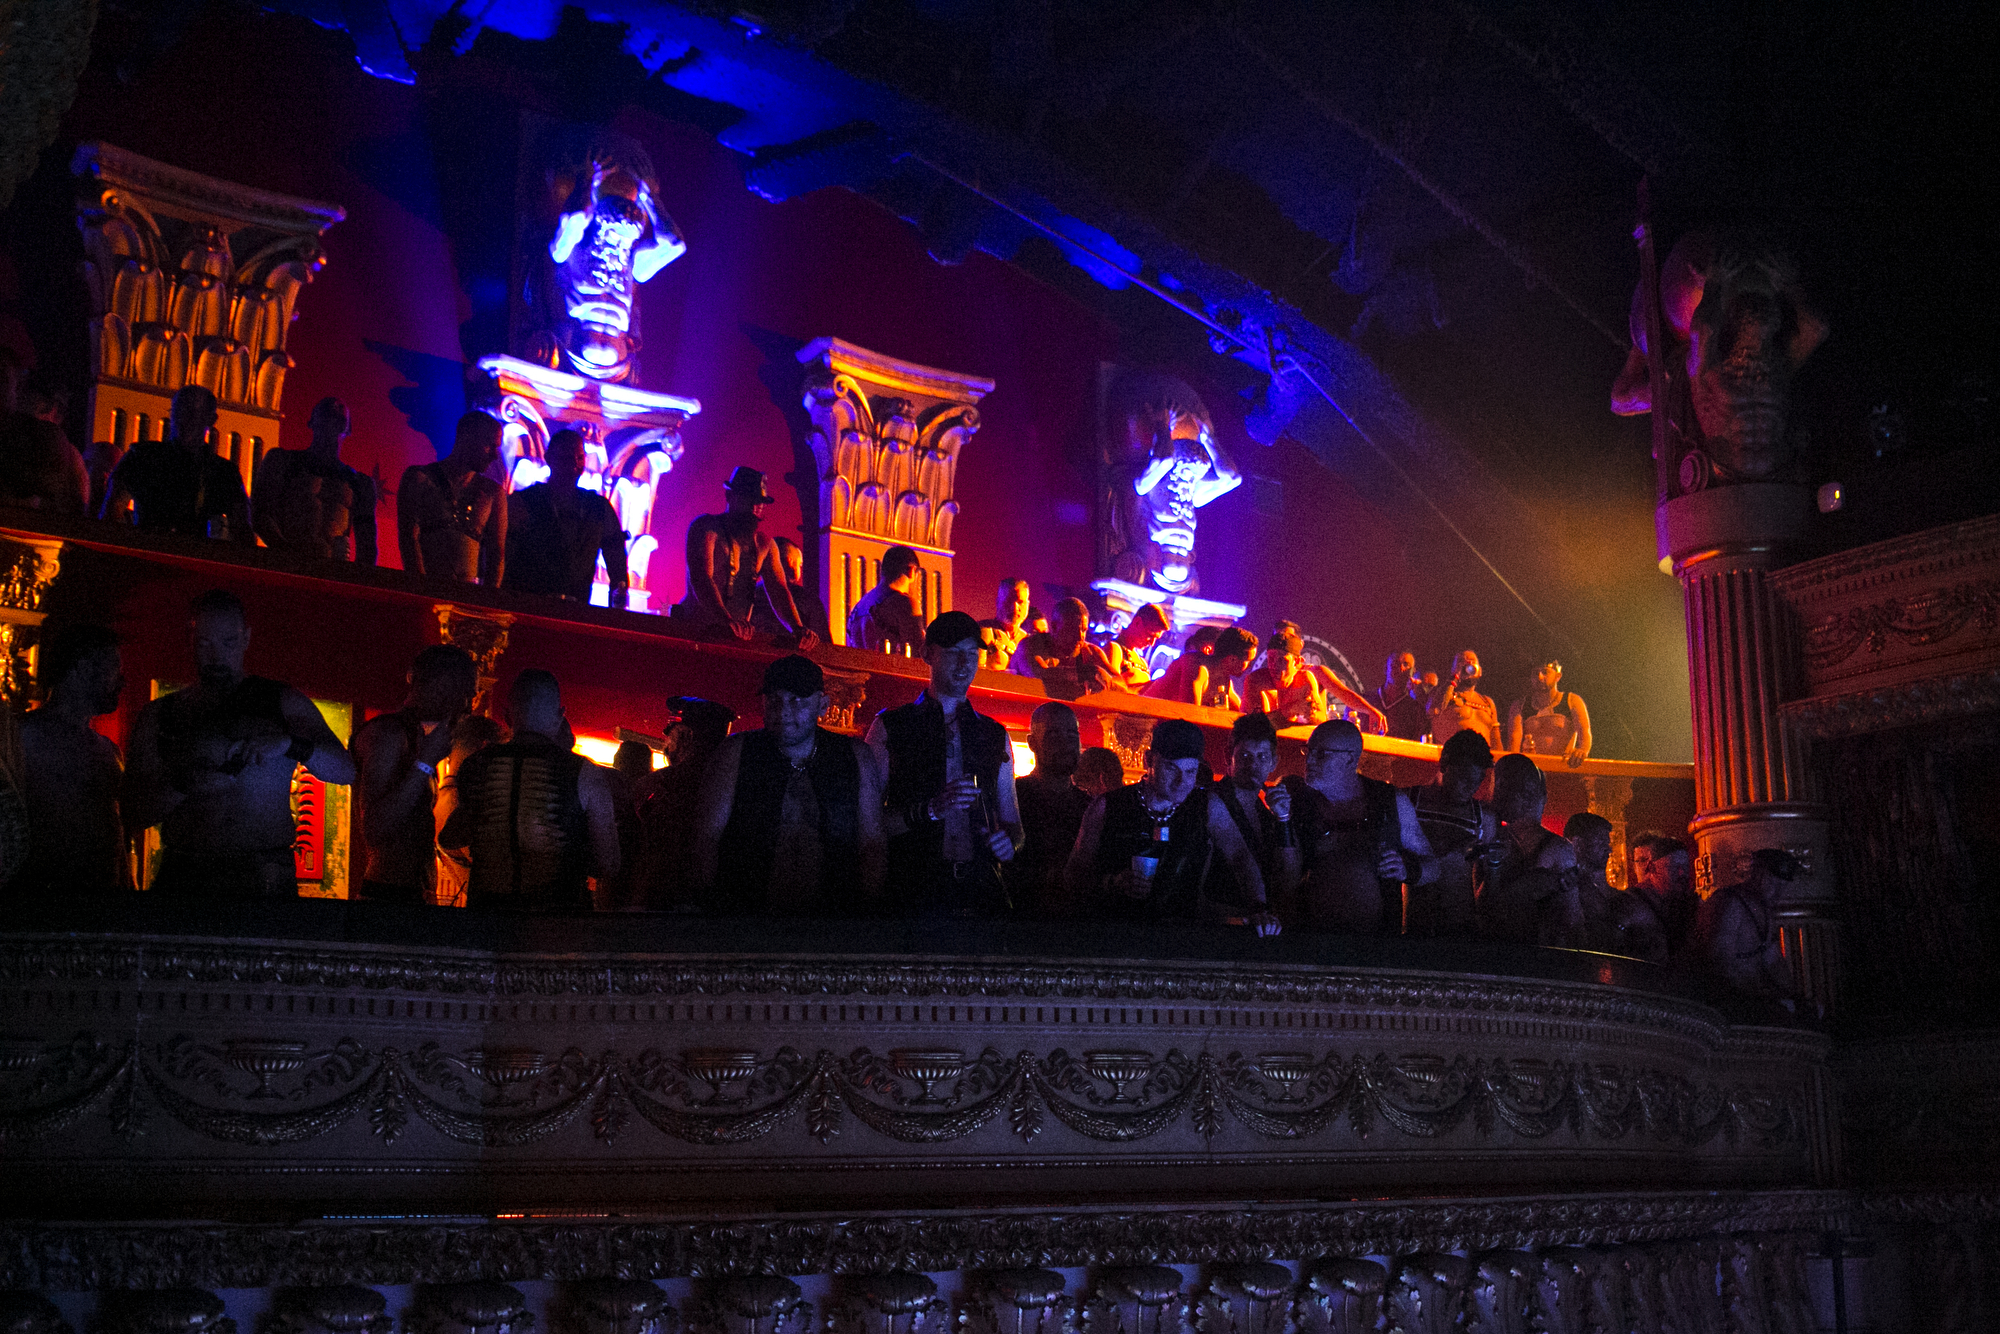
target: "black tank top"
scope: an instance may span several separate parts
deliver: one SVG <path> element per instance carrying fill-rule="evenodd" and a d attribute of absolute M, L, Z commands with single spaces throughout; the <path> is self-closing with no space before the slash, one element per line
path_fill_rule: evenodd
<path fill-rule="evenodd" d="M 1137 901 L 1115 893 L 1111 900 L 1113 915 L 1140 920 L 1195 920 L 1201 918 L 1202 894 L 1212 853 L 1208 830 L 1210 789 L 1198 786 L 1163 823 L 1145 808 L 1142 796 L 1143 782 L 1120 788 L 1107 794 L 1095 868 L 1100 875 L 1110 875 L 1128 869 L 1135 855 L 1160 858 L 1150 897 Z"/>

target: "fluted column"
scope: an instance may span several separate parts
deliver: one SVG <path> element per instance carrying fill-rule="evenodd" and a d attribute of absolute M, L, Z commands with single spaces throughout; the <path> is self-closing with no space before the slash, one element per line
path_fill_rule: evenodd
<path fill-rule="evenodd" d="M 1779 909 L 1784 946 L 1802 996 L 1830 1009 L 1838 980 L 1838 949 L 1827 843 L 1827 811 L 1815 802 L 1806 767 L 1780 716 L 1780 704 L 1801 691 L 1798 630 L 1770 582 L 1770 572 L 1784 563 L 1812 514 L 1809 492 L 1801 484 L 1757 483 L 1716 487 L 1673 498 L 1660 509 L 1661 540 L 1684 590 L 1696 780 L 1696 882 L 1704 894 L 1743 878 L 1749 854 L 1760 848 L 1783 848 L 1799 858 L 1807 872 L 1788 887 Z"/>

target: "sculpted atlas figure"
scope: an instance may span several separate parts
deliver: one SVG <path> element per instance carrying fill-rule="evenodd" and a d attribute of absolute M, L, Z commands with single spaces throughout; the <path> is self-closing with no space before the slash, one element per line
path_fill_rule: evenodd
<path fill-rule="evenodd" d="M 1198 510 L 1241 484 L 1242 473 L 1215 440 L 1211 416 L 1199 396 L 1181 380 L 1158 375 L 1132 374 L 1115 385 L 1111 396 L 1112 423 L 1104 461 L 1104 567 L 1114 578 L 1176 594 L 1199 594 L 1196 552 Z"/>

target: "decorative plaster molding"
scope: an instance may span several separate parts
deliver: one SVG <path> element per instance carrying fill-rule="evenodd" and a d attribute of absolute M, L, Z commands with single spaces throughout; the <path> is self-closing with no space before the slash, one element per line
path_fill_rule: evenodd
<path fill-rule="evenodd" d="M 2000 667 L 1991 670 L 1920 679 L 1844 694 L 1808 697 L 1781 705 L 1781 713 L 1789 733 L 1803 740 L 1822 740 L 2000 712 Z"/>
<path fill-rule="evenodd" d="M 515 1282 L 554 1279 L 878 1272 L 886 1255 L 920 1271 L 1141 1264 L 1189 1264 L 1283 1256 L 1410 1255 L 1425 1252 L 1673 1243 L 1718 1234 L 1827 1231 L 1851 1225 L 1855 1198 L 1833 1191 L 1693 1192 L 1336 1202 L 1292 1207 L 1227 1205 L 785 1217 L 623 1221 L 454 1221 L 330 1220 L 291 1225 L 0 1223 L 0 1285 L 56 1291 L 136 1288 L 451 1283 L 496 1277 Z"/>

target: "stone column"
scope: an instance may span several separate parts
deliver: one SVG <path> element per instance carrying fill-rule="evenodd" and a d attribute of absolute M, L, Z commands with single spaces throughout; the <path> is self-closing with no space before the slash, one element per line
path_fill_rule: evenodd
<path fill-rule="evenodd" d="M 952 529 L 959 505 L 955 498 L 956 463 L 963 447 L 979 429 L 978 402 L 995 387 L 993 381 L 901 361 L 831 338 L 820 338 L 800 350 L 797 359 L 807 367 L 803 403 L 810 420 L 809 442 L 816 462 L 818 501 L 815 549 L 818 582 L 835 643 L 845 643 L 845 621 L 852 606 L 875 585 L 882 554 L 897 544 L 914 548 L 924 567 L 923 583 L 913 590 L 920 614 L 927 620 L 954 607 Z"/>
<path fill-rule="evenodd" d="M 1779 705 L 1802 690 L 1798 629 L 1771 583 L 1770 573 L 1785 562 L 1787 548 L 1803 534 L 1814 509 L 1807 487 L 1783 483 L 1749 483 L 1704 489 L 1670 499 L 1660 510 L 1661 543 L 1684 590 L 1696 773 L 1696 881 L 1704 895 L 1743 877 L 1751 851 L 1781 847 L 1801 859 L 1808 873 L 1790 885 L 1780 908 L 1784 945 L 1802 996 L 1831 1008 L 1837 983 L 1838 946 L 1827 844 L 1827 811 L 1813 800 L 1808 772 L 1781 716 Z"/>

